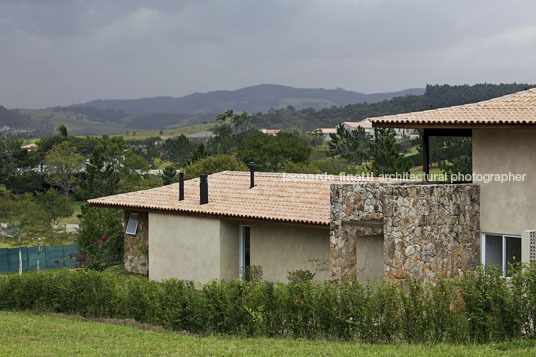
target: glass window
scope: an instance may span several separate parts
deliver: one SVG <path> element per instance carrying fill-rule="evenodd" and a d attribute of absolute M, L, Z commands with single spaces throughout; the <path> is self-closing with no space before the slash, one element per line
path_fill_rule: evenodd
<path fill-rule="evenodd" d="M 484 255 L 483 264 L 490 266 L 498 266 L 502 269 L 504 276 L 511 276 L 511 266 L 521 262 L 521 238 L 517 236 L 486 234 L 484 237 L 483 243 Z"/>
<path fill-rule="evenodd" d="M 250 266 L 251 261 L 250 254 L 250 226 L 240 226 L 239 247 L 239 278 L 242 279 L 244 278 L 244 274 L 245 268 Z"/>
<path fill-rule="evenodd" d="M 127 225 L 126 234 L 132 235 L 136 235 L 137 234 L 138 222 L 138 214 L 134 213 L 131 213 L 129 216 L 129 220 Z"/>

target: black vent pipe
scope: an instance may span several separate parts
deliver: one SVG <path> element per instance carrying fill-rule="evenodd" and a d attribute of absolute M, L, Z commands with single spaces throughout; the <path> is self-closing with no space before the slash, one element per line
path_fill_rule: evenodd
<path fill-rule="evenodd" d="M 201 205 L 209 203 L 208 202 L 208 182 L 207 175 L 200 175 L 200 203 Z"/>
<path fill-rule="evenodd" d="M 255 162 L 251 162 L 247 164 L 250 169 L 250 188 L 253 188 L 255 185 L 254 178 L 255 180 L 255 170 L 254 170 L 256 165 Z"/>
<path fill-rule="evenodd" d="M 179 174 L 179 201 L 185 200 L 184 199 L 184 174 L 185 173 L 181 172 Z"/>

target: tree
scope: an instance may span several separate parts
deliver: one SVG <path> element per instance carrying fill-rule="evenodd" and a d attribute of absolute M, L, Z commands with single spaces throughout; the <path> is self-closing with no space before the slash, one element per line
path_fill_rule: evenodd
<path fill-rule="evenodd" d="M 185 179 L 190 179 L 198 177 L 202 174 L 210 174 L 228 170 L 231 171 L 246 171 L 247 169 L 245 164 L 237 160 L 233 156 L 227 155 L 217 155 L 213 156 L 209 156 L 196 162 L 189 165 L 185 166 L 184 170 L 185 174 Z"/>
<path fill-rule="evenodd" d="M 233 133 L 231 125 L 225 123 L 217 126 L 213 129 L 214 137 L 210 138 L 207 144 L 207 148 L 210 153 L 219 155 L 224 154 L 235 154 L 237 146 L 237 141 L 236 137 Z"/>
<path fill-rule="evenodd" d="M 369 153 L 371 142 L 371 137 L 364 129 L 359 126 L 357 130 L 347 131 L 342 123 L 337 128 L 337 134 L 330 134 L 329 148 L 332 155 L 338 155 L 343 158 L 354 164 L 360 165 L 364 162 L 368 160 Z"/>
<path fill-rule="evenodd" d="M 393 130 L 383 128 L 379 129 L 375 129 L 374 138 L 372 145 L 371 162 L 371 166 L 370 168 L 373 174 L 378 175 L 380 174 L 387 175 L 401 174 L 409 172 L 409 165 L 403 159 L 403 155 L 398 150 L 396 144 L 395 134 Z"/>
<path fill-rule="evenodd" d="M 287 162 L 296 163 L 303 163 L 308 160 L 311 152 L 311 147 L 303 138 L 287 133 L 280 133 L 276 136 L 264 134 L 257 131 L 251 131 L 244 133 L 239 144 L 238 156 L 241 161 L 246 162 L 254 161 L 258 165 L 258 169 L 262 171 L 279 171 Z"/>
<path fill-rule="evenodd" d="M 470 174 L 472 171 L 472 142 L 471 138 L 457 137 L 442 137 L 438 160 L 440 169 L 449 175 L 449 177 L 454 174 L 462 173 L 463 174 Z"/>
<path fill-rule="evenodd" d="M 167 159 L 175 163 L 179 164 L 183 164 L 188 161 L 190 157 L 195 149 L 195 147 L 188 138 L 184 135 L 179 136 L 166 140 L 163 145 L 163 151 Z"/>
<path fill-rule="evenodd" d="M 14 172 L 16 168 L 16 161 L 12 152 L 10 142 L 10 136 L 0 134 L 0 184 L 6 183 L 8 179 Z"/>
<path fill-rule="evenodd" d="M 204 158 L 208 156 L 209 155 L 204 144 L 202 142 L 193 153 L 189 161 L 189 163 L 192 163 Z"/>
<path fill-rule="evenodd" d="M 65 217 L 70 217 L 73 213 L 73 209 L 68 198 L 60 193 L 54 188 L 51 188 L 43 192 L 36 192 L 36 201 L 39 205 L 42 211 L 46 212 L 49 218 L 51 225 L 57 226 L 59 223 L 59 219 Z"/>
<path fill-rule="evenodd" d="M 83 157 L 76 152 L 76 148 L 70 145 L 70 144 L 67 140 L 56 145 L 46 154 L 44 162 L 46 166 L 47 181 L 51 184 L 58 186 L 62 191 L 64 195 L 68 197 L 71 190 L 73 190 L 78 180 L 77 176 L 80 172 L 84 161 Z"/>
<path fill-rule="evenodd" d="M 0 217 L 2 221 L 7 223 L 7 237 L 11 246 L 18 247 L 19 259 L 19 274 L 22 274 L 22 260 L 21 247 L 30 245 L 38 247 L 37 254 L 37 269 L 39 272 L 39 259 L 41 247 L 44 243 L 52 241 L 62 233 L 50 225 L 50 218 L 49 214 L 40 208 L 30 193 L 19 195 L 14 195 L 10 193 L 3 193 L 0 200 Z"/>
<path fill-rule="evenodd" d="M 23 142 L 7 135 L 0 134 L 0 184 L 5 184 L 8 188 L 24 189 L 36 174 L 33 170 L 39 163 L 37 155 L 34 151 L 30 151 L 21 148 Z M 41 187 L 34 187 L 38 189 Z"/>
<path fill-rule="evenodd" d="M 162 175 L 163 184 L 166 185 L 173 183 L 176 175 L 176 169 L 171 165 L 172 166 L 168 166 L 163 170 Z"/>
<path fill-rule="evenodd" d="M 65 125 L 63 124 L 61 124 L 56 130 L 61 137 L 67 138 L 68 136 L 68 131 Z"/>
<path fill-rule="evenodd" d="M 119 182 L 119 175 L 117 171 L 118 162 L 112 159 L 106 160 L 105 157 L 105 148 L 102 143 L 96 147 L 90 156 L 88 164 L 86 166 L 86 175 L 85 180 L 82 181 L 81 186 L 82 195 L 86 199 L 96 198 L 97 197 L 111 195 L 117 191 Z"/>
<path fill-rule="evenodd" d="M 243 112 L 240 114 L 235 114 L 232 110 L 228 110 L 224 112 L 217 115 L 216 121 L 223 123 L 230 123 L 232 127 L 238 129 L 243 128 L 247 131 L 252 120 L 251 116 L 247 112 Z"/>

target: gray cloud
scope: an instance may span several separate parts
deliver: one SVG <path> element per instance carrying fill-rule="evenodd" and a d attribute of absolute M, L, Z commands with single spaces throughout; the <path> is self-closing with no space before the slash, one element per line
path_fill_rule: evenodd
<path fill-rule="evenodd" d="M 236 88 L 261 83 L 277 83 L 303 87 L 339 87 L 367 92 L 387 91 L 420 86 L 430 83 L 536 82 L 533 62 L 536 57 L 536 2 L 528 0 L 495 1 L 365 0 L 282 0 L 260 1 L 245 0 L 183 1 L 82 1 L 38 0 L 32 1 L 0 1 L 0 103 L 9 107 L 40 107 L 76 103 L 98 98 L 129 98 L 164 95 L 179 96 L 193 92 Z"/>

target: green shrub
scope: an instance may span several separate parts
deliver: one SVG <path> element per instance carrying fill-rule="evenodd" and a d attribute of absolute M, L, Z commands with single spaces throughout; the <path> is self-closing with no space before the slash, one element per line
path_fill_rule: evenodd
<path fill-rule="evenodd" d="M 256 265 L 252 265 L 250 266 L 245 266 L 241 268 L 242 270 L 242 275 L 245 281 L 250 282 L 259 282 L 262 280 L 263 276 L 263 271 L 262 266 Z"/>
<path fill-rule="evenodd" d="M 287 278 L 289 282 L 289 283 L 294 284 L 302 283 L 310 281 L 312 281 L 316 274 L 308 270 L 296 270 L 294 271 L 288 272 Z"/>
<path fill-rule="evenodd" d="M 228 335 L 356 340 L 373 343 L 384 343 L 404 341 L 408 343 L 480 343 L 510 340 L 522 337 L 534 338 L 536 291 L 536 263 L 529 267 L 518 268 L 509 280 L 502 278 L 500 272 L 492 269 L 468 271 L 458 280 L 440 280 L 434 284 L 409 279 L 396 283 L 380 282 L 365 286 L 355 281 L 338 281 L 314 282 L 309 279 L 312 273 L 301 272 L 293 275 L 301 277 L 288 284 L 252 281 L 214 281 L 201 286 L 189 281 L 169 280 L 162 282 L 148 281 L 145 277 L 121 275 L 108 272 L 63 270 L 37 274 L 11 275 L 0 278 L 0 310 L 28 310 L 74 314 L 90 317 L 129 318 L 146 323 L 157 324 L 173 330 L 183 330 L 201 334 L 224 334 Z"/>

